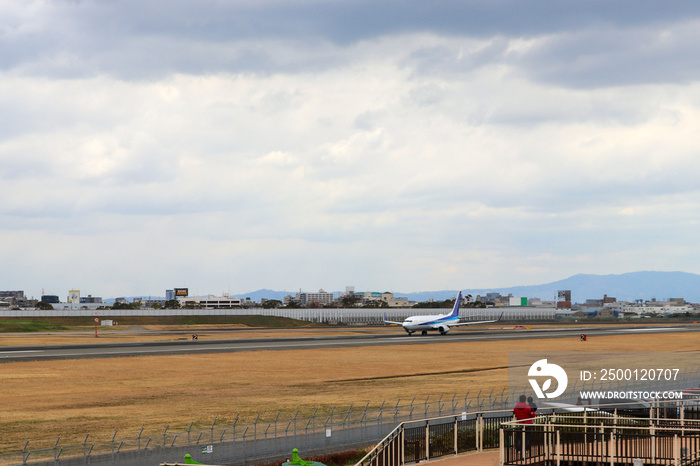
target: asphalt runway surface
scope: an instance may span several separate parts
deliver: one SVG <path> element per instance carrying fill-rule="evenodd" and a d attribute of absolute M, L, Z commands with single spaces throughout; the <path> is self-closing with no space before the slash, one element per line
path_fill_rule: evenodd
<path fill-rule="evenodd" d="M 608 327 L 587 327 L 583 326 L 564 328 L 522 330 L 510 329 L 461 332 L 451 332 L 444 336 L 434 332 L 426 336 L 418 335 L 408 336 L 398 327 L 396 335 L 321 336 L 315 337 L 248 339 L 207 339 L 152 342 L 37 346 L 6 347 L 0 348 L 0 362 L 122 357 L 158 355 L 193 354 L 256 351 L 270 351 L 372 346 L 411 345 L 464 342 L 532 339 L 547 338 L 573 338 L 585 333 L 588 337 L 618 335 L 693 332 L 700 332 L 700 325 L 678 326 L 630 326 L 612 325 Z"/>

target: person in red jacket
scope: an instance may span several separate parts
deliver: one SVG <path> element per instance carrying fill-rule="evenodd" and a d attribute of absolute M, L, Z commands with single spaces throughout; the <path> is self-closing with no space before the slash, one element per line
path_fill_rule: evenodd
<path fill-rule="evenodd" d="M 518 402 L 515 406 L 513 410 L 514 414 L 518 421 L 522 424 L 533 424 L 532 418 L 535 418 L 535 413 L 527 403 L 526 401 L 527 399 L 525 395 L 521 395 Z"/>
<path fill-rule="evenodd" d="M 535 418 L 535 413 L 527 402 L 527 398 L 524 394 L 519 397 L 519 402 L 514 406 L 513 413 L 520 424 L 533 424 L 532 418 Z M 516 451 L 521 451 L 522 440 L 522 433 L 516 431 L 515 436 Z M 529 432 L 527 432 L 527 427 L 523 426 L 525 433 L 525 444 L 526 450 L 529 450 L 530 444 Z"/>

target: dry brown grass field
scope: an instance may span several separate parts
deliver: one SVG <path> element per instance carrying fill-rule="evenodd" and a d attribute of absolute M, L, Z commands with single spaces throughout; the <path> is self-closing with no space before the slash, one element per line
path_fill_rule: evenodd
<path fill-rule="evenodd" d="M 51 447 L 61 435 L 61 445 L 81 443 L 89 432 L 91 441 L 110 440 L 117 429 L 120 437 L 136 436 L 143 426 L 145 436 L 160 436 L 167 424 L 171 431 L 185 430 L 192 420 L 197 428 L 209 426 L 218 418 L 217 425 L 232 424 L 238 413 L 242 419 L 250 419 L 260 412 L 269 413 L 271 418 L 279 411 L 290 417 L 299 409 L 301 414 L 310 413 L 317 407 L 328 411 L 332 406 L 347 407 L 351 404 L 377 406 L 385 400 L 389 403 L 402 399 L 434 397 L 495 389 L 499 392 L 507 383 L 508 351 L 536 350 L 563 351 L 700 351 L 699 333 L 594 337 L 585 342 L 571 338 L 367 347 L 314 350 L 267 351 L 232 353 L 6 363 L 0 364 L 0 394 L 3 405 L 0 420 L 0 452 L 20 450 L 29 439 L 31 448 Z M 94 335 L 65 335 L 9 336 L 1 335 L 0 346 L 13 345 L 14 339 L 52 344 L 74 341 L 95 342 Z M 293 333 L 285 330 L 264 332 L 269 336 L 304 335 L 303 329 Z M 222 335 L 208 331 L 205 338 L 233 338 L 230 334 Z M 99 342 L 122 338 L 126 333 L 119 337 L 99 336 Z M 135 333 L 128 338 L 146 338 Z M 446 353 L 456 357 L 447 360 Z"/>

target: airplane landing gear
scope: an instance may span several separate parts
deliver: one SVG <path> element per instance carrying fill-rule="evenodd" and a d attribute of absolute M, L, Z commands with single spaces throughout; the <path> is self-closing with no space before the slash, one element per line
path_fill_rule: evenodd
<path fill-rule="evenodd" d="M 423 330 L 421 333 L 421 335 L 425 336 L 429 334 L 428 333 L 426 330 Z"/>

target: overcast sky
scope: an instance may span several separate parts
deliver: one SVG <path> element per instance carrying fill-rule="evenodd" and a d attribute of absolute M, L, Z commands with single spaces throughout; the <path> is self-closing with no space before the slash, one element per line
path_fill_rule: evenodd
<path fill-rule="evenodd" d="M 0 289 L 20 289 L 38 298 L 42 291 L 65 298 L 70 288 L 95 296 L 164 295 L 165 288 L 189 287 L 191 294 L 243 293 L 263 288 L 296 291 L 336 291 L 353 284 L 357 290 L 406 292 L 542 284 L 580 273 L 611 274 L 645 270 L 700 272 L 700 3 L 689 1 L 481 1 L 247 0 L 20 1 L 0 0 Z"/>

